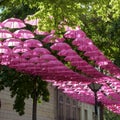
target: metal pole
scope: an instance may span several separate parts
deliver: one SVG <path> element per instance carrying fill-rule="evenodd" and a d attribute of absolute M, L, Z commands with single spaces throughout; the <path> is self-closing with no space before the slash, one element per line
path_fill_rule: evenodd
<path fill-rule="evenodd" d="M 94 92 L 95 102 L 95 120 L 98 120 L 98 111 L 97 109 L 98 105 L 97 96 L 97 91 L 99 91 L 99 90 L 102 86 L 102 84 L 94 83 L 93 82 L 87 86 Z"/>
<path fill-rule="evenodd" d="M 32 120 L 37 120 L 37 97 L 36 84 L 36 79 L 33 80 L 34 85 L 33 96 L 33 107 L 32 116 Z"/>
<path fill-rule="evenodd" d="M 97 102 L 97 92 L 94 92 L 95 100 L 95 120 L 98 120 L 98 116 L 97 105 L 98 107 Z"/>

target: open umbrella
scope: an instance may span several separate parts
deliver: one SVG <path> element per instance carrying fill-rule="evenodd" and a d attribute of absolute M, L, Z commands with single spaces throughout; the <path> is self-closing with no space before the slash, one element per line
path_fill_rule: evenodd
<path fill-rule="evenodd" d="M 14 28 L 22 28 L 26 26 L 23 22 L 22 20 L 15 18 L 8 18 L 10 19 L 6 19 L 6 20 L 2 22 L 3 27 Z"/>
<path fill-rule="evenodd" d="M 13 33 L 13 34 L 15 38 L 23 39 L 27 39 L 34 38 L 34 34 L 30 31 L 25 29 L 20 29 L 16 31 Z"/>
<path fill-rule="evenodd" d="M 30 51 L 30 48 L 21 46 L 17 46 L 12 49 L 13 53 L 24 54 L 22 53 L 26 52 Z"/>
<path fill-rule="evenodd" d="M 37 26 L 39 21 L 39 19 L 35 18 L 37 19 L 29 19 L 27 18 L 23 21 L 27 24 L 29 24 L 33 26 Z"/>
<path fill-rule="evenodd" d="M 12 47 L 22 45 L 23 43 L 21 40 L 13 38 L 8 38 L 10 39 L 6 39 L 3 43 L 4 46 L 11 46 Z"/>
<path fill-rule="evenodd" d="M 42 44 L 39 40 L 35 39 L 29 39 L 25 41 L 24 42 L 23 46 L 28 47 L 32 49 L 32 48 L 41 47 L 42 45 Z"/>
<path fill-rule="evenodd" d="M 12 37 L 12 33 L 9 31 L 5 29 L 0 29 L 0 38 L 4 38 L 2 39 L 7 38 L 11 38 Z"/>
<path fill-rule="evenodd" d="M 36 48 L 34 49 L 33 50 L 33 55 L 39 56 L 47 54 L 50 54 L 50 51 L 48 49 L 44 48 Z"/>
<path fill-rule="evenodd" d="M 63 42 L 59 43 L 54 43 L 50 48 L 53 50 L 59 50 L 57 51 L 63 50 L 67 50 L 71 48 L 67 43 L 61 43 Z"/>
<path fill-rule="evenodd" d="M 11 50 L 9 47 L 5 46 L 0 46 L 0 54 L 8 54 L 12 51 Z"/>
<path fill-rule="evenodd" d="M 43 31 L 41 31 L 37 29 L 34 31 L 35 34 L 40 35 L 45 35 L 45 36 L 50 34 L 50 33 Z"/>

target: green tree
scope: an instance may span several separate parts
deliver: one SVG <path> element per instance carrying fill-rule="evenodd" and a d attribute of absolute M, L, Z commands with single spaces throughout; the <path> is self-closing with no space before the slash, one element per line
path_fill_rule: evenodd
<path fill-rule="evenodd" d="M 37 7 L 34 7 L 30 8 L 27 4 L 21 3 L 17 5 L 17 7 L 14 5 L 12 5 L 8 7 L 2 6 L 0 7 L 2 12 L 0 14 L 0 21 L 2 21 L 8 18 L 15 17 L 16 18 L 25 19 L 27 15 L 32 14 L 36 13 L 34 12 L 37 11 Z"/>
<path fill-rule="evenodd" d="M 112 113 L 114 112 L 109 111 L 106 109 L 105 108 L 104 115 L 104 119 L 107 120 L 119 120 L 120 119 L 120 115 L 116 114 Z"/>

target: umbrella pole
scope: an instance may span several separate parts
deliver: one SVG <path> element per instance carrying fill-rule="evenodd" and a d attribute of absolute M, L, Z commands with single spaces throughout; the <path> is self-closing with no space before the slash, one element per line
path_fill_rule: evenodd
<path fill-rule="evenodd" d="M 33 82 L 34 86 L 33 95 L 33 107 L 32 116 L 32 120 L 37 120 L 37 97 L 36 84 L 36 80 L 34 78 Z"/>

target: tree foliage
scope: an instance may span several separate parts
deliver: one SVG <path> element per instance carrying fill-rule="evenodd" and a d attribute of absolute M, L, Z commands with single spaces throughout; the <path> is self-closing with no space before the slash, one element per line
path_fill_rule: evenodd
<path fill-rule="evenodd" d="M 120 119 L 120 115 L 116 114 L 112 113 L 114 112 L 109 111 L 106 109 L 104 113 L 104 119 L 107 120 L 119 120 Z"/>
<path fill-rule="evenodd" d="M 15 17 L 16 18 L 25 19 L 27 15 L 32 14 L 34 14 L 37 9 L 37 7 L 30 8 L 29 6 L 23 3 L 22 3 L 18 5 L 17 6 L 17 7 L 14 5 L 7 7 L 2 7 L 1 5 L 1 10 L 2 12 L 0 14 L 0 21 L 2 21 L 8 18 Z"/>
<path fill-rule="evenodd" d="M 32 98 L 33 100 L 33 96 L 34 84 L 33 85 L 34 80 L 36 80 L 36 84 L 37 88 L 36 87 L 37 95 L 38 100 L 42 100 L 47 101 L 49 100 L 49 92 L 47 88 L 47 82 L 46 82 L 42 80 L 41 79 L 41 78 L 37 76 L 33 76 L 28 74 L 18 72 L 13 69 L 9 68 L 5 66 L 1 66 L 0 75 L 0 91 L 2 90 L 6 87 L 8 87 L 10 91 L 12 99 L 14 96 L 15 98 L 15 99 L 13 107 L 16 111 L 17 112 L 21 115 L 24 114 L 25 103 L 25 99 L 27 99 Z"/>

